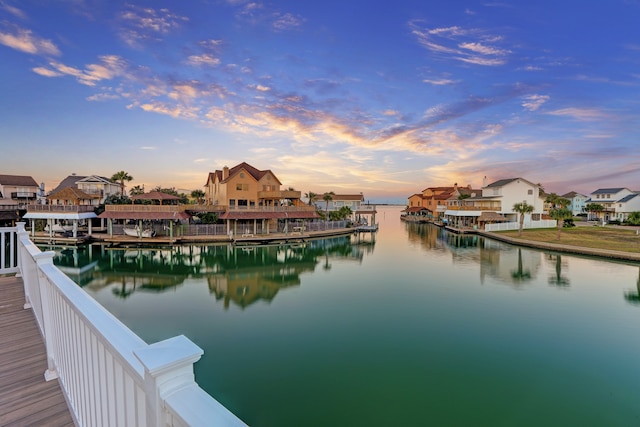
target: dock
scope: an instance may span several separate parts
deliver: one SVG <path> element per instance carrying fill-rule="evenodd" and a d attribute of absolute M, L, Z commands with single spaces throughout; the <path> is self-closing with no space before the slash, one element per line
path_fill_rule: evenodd
<path fill-rule="evenodd" d="M 73 427 L 74 422 L 57 379 L 45 382 L 44 374 L 47 368 L 46 348 L 32 310 L 23 308 L 25 301 L 24 289 L 22 279 L 15 276 L 0 276 L 0 426 L 19 426 L 46 425 L 50 427 Z"/>

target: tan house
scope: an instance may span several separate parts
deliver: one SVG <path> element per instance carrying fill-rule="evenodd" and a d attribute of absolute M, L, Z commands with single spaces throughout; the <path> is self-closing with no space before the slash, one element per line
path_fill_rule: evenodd
<path fill-rule="evenodd" d="M 31 176 L 8 175 L 0 175 L 0 225 L 14 225 L 20 218 L 20 210 L 24 211 L 29 204 L 36 204 L 40 190 L 35 180 Z"/>
<path fill-rule="evenodd" d="M 245 162 L 243 162 L 231 168 L 225 166 L 222 170 L 209 173 L 205 187 L 205 202 L 209 210 L 221 213 L 219 218 L 227 221 L 230 230 L 235 234 L 267 234 L 271 230 L 277 230 L 279 221 L 292 221 L 296 222 L 320 218 L 313 206 L 307 206 L 301 199 L 301 192 L 290 189 L 284 190 L 280 188 L 282 184 L 275 174 L 270 170 L 260 170 Z"/>

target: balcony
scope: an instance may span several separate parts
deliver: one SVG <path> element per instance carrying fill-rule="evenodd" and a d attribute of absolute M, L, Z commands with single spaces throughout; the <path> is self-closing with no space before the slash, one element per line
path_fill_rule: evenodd
<path fill-rule="evenodd" d="M 105 205 L 105 211 L 108 212 L 164 212 L 168 213 L 179 212 L 184 212 L 188 205 L 153 205 L 131 204 L 123 204 L 121 205 Z"/>
<path fill-rule="evenodd" d="M 316 210 L 315 206 L 228 206 L 228 211 L 233 212 L 315 212 Z"/>
<path fill-rule="evenodd" d="M 94 212 L 96 206 L 86 205 L 27 205 L 27 212 L 34 212 L 65 213 L 77 213 Z"/>
<path fill-rule="evenodd" d="M 491 211 L 498 212 L 502 209 L 498 206 L 499 207 L 483 206 L 449 206 L 448 205 L 447 210 L 456 211 L 456 210 L 461 211 Z"/>
<path fill-rule="evenodd" d="M 11 194 L 11 198 L 14 199 L 27 199 L 32 200 L 36 199 L 36 195 L 38 195 L 34 192 L 12 192 Z"/>
<path fill-rule="evenodd" d="M 301 199 L 301 191 L 281 190 L 277 191 L 258 191 L 257 195 L 258 199 L 274 199 L 278 200 L 285 199 Z"/>

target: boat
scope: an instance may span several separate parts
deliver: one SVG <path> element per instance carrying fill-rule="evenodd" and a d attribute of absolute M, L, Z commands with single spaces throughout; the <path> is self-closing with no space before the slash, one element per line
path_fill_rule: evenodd
<path fill-rule="evenodd" d="M 124 233 L 129 236 L 136 237 L 140 237 L 149 238 L 155 236 L 155 231 L 151 229 L 143 229 L 140 233 L 140 230 L 138 226 L 134 227 L 136 228 L 123 228 Z"/>
<path fill-rule="evenodd" d="M 57 233 L 61 233 L 70 232 L 74 229 L 73 228 L 72 226 L 64 226 L 60 224 L 56 223 L 51 227 L 52 232 Z M 45 233 L 50 231 L 50 226 L 51 225 L 47 224 L 44 229 Z"/>

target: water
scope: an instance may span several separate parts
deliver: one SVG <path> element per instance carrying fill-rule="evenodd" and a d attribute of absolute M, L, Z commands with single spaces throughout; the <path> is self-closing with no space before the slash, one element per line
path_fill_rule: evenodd
<path fill-rule="evenodd" d="M 408 426 L 412 425 L 565 426 L 640 426 L 640 338 L 640 266 L 520 248 L 478 237 L 454 235 L 432 226 L 401 223 L 399 207 L 379 207 L 380 230 L 376 236 L 346 237 L 309 242 L 305 245 L 236 248 L 227 245 L 182 247 L 171 249 L 114 250 L 96 246 L 61 252 L 55 260 L 76 282 L 150 344 L 183 333 L 206 352 L 195 368 L 198 384 L 251 426 Z"/>

